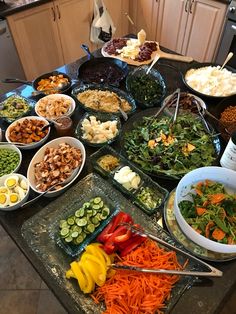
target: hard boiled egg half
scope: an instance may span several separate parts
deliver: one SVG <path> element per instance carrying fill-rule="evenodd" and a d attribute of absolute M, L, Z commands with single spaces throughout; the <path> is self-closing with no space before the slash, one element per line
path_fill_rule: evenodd
<path fill-rule="evenodd" d="M 0 208 L 10 207 L 15 205 L 22 200 L 26 196 L 28 189 L 28 182 L 24 179 L 17 175 L 10 175 L 5 179 L 4 184 L 5 185 L 0 185 Z"/>

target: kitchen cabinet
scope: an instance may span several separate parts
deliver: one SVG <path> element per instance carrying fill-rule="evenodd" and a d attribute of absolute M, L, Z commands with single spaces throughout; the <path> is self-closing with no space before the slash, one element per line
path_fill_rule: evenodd
<path fill-rule="evenodd" d="M 196 60 L 202 62 L 211 62 L 215 56 L 219 42 L 219 40 L 225 19 L 227 4 L 212 0 L 175 0 L 175 6 L 172 0 L 160 0 L 159 11 L 159 19 L 157 27 L 158 38 L 161 45 L 179 53 L 193 57 Z"/>
<path fill-rule="evenodd" d="M 31 80 L 44 72 L 48 72 L 64 64 L 69 63 L 81 57 L 84 53 L 80 47 L 83 42 L 92 48 L 92 46 L 89 40 L 90 26 L 92 15 L 92 1 L 82 0 L 55 0 L 14 14 L 7 17 L 7 20 L 12 33 L 17 50 L 27 79 Z"/>
<path fill-rule="evenodd" d="M 125 14 L 130 12 L 129 11 L 129 1 L 127 0 L 104 0 L 104 3 L 109 13 L 116 28 L 116 31 L 113 37 L 122 37 L 127 34 L 129 33 L 129 22 Z"/>
<path fill-rule="evenodd" d="M 160 2 L 156 0 L 130 0 L 129 14 L 134 23 L 134 25 L 129 27 L 131 33 L 135 33 L 136 34 L 142 29 L 144 29 L 147 35 L 147 39 L 150 40 L 157 40 L 157 26 L 159 15 L 159 10 Z"/>
<path fill-rule="evenodd" d="M 86 0 L 55 0 L 54 5 L 55 14 L 57 17 L 57 24 L 61 42 L 62 49 L 64 60 L 64 64 L 68 64 L 85 55 L 84 51 L 81 48 L 81 44 L 87 44 L 92 50 L 92 45 L 89 40 L 90 32 L 90 26 L 92 18 L 92 14 L 93 10 L 91 2 Z"/>
<path fill-rule="evenodd" d="M 54 8 L 53 7 L 53 3 L 47 3 L 31 9 L 30 9 L 8 16 L 7 19 L 21 62 L 27 79 L 31 80 L 38 76 L 44 72 L 48 72 L 59 66 L 64 64 L 63 56 L 59 33 L 56 21 Z"/>
<path fill-rule="evenodd" d="M 132 0 L 130 3 L 130 17 L 134 20 L 135 26 L 130 26 L 130 32 L 136 33 L 143 28 L 147 34 L 147 39 L 159 41 L 160 45 L 181 54 L 190 56 L 201 62 L 213 61 L 217 50 L 221 33 L 225 19 L 227 4 L 222 2 L 211 0 Z"/>

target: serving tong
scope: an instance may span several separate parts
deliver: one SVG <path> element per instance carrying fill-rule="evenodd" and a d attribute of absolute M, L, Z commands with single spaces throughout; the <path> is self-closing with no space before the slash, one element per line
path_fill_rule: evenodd
<path fill-rule="evenodd" d="M 195 103 L 196 103 L 199 114 L 203 120 L 205 124 L 206 123 L 207 123 L 204 117 L 204 115 L 208 115 L 211 118 L 216 121 L 223 127 L 225 132 L 229 135 L 231 135 L 231 134 L 225 126 L 224 123 L 223 123 L 217 118 L 206 109 L 201 106 L 200 105 L 197 101 L 196 99 Z"/>
<path fill-rule="evenodd" d="M 152 234 L 138 227 L 130 225 L 129 223 L 120 223 L 128 229 L 132 231 L 132 232 L 144 237 L 149 238 L 160 244 L 165 246 L 170 249 L 175 251 L 185 256 L 186 256 L 192 260 L 196 261 L 210 270 L 211 271 L 192 271 L 176 270 L 158 269 L 144 268 L 135 266 L 115 264 L 114 263 L 110 265 L 112 268 L 133 271 L 137 271 L 145 273 L 164 274 L 182 275 L 186 276 L 207 277 L 222 277 L 223 273 L 221 271 L 214 267 L 206 263 L 194 256 L 186 252 L 179 248 L 174 246 Z"/>

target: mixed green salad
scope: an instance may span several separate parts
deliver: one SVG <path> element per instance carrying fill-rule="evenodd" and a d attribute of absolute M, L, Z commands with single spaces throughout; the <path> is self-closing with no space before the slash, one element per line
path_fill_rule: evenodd
<path fill-rule="evenodd" d="M 211 134 L 207 133 L 201 121 L 191 114 L 178 115 L 175 125 L 171 126 L 171 117 L 164 116 L 160 119 L 153 119 L 153 117 L 144 117 L 142 121 L 138 123 L 134 123 L 134 127 L 131 131 L 127 131 L 124 136 L 124 148 L 129 160 L 133 161 L 137 164 L 145 171 L 157 175 L 165 175 L 177 178 L 181 177 L 188 172 L 199 167 L 212 165 L 216 158 L 216 153 Z"/>
<path fill-rule="evenodd" d="M 190 226 L 200 234 L 211 240 L 225 244 L 236 244 L 236 195 L 227 193 L 223 184 L 207 180 L 203 181 L 205 182 L 200 182 L 192 187 L 193 190 L 190 193 L 193 201 L 183 200 L 178 204 L 183 216 Z"/>

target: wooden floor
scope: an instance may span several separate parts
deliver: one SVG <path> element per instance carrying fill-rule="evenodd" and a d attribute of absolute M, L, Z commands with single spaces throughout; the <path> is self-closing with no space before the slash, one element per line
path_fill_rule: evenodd
<path fill-rule="evenodd" d="M 0 226 L 0 307 L 0 314 L 65 314 L 67 313 L 52 293 L 47 287 L 27 260 L 10 238 Z M 219 314 L 236 314 L 236 290 L 229 298 L 223 309 Z M 198 313 L 201 314 L 208 314 L 206 313 Z M 186 314 L 190 313 L 182 313 Z"/>

